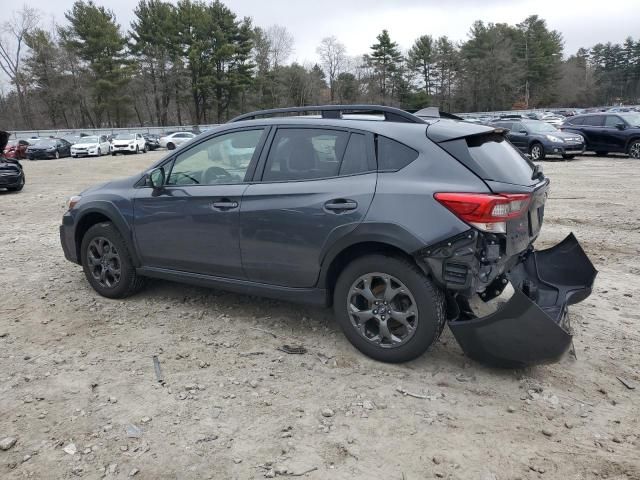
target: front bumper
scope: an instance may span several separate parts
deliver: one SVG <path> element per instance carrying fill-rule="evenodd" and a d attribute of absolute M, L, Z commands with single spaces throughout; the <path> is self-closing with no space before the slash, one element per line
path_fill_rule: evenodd
<path fill-rule="evenodd" d="M 572 233 L 571 234 L 560 243 L 547 250 L 527 252 L 515 266 L 502 279 L 498 279 L 492 288 L 500 290 L 491 293 L 492 298 L 501 292 L 508 280 L 514 288 L 514 295 L 493 313 L 483 317 L 475 316 L 464 297 L 459 296 L 453 307 L 455 315 L 448 325 L 466 355 L 482 363 L 505 368 L 515 368 L 556 361 L 566 353 L 572 344 L 572 335 L 569 324 L 568 305 L 578 303 L 590 295 L 597 272 Z"/>
<path fill-rule="evenodd" d="M 0 173 L 0 188 L 8 188 L 17 187 L 21 185 L 23 176 L 22 173 L 12 174 L 6 174 Z"/>
<path fill-rule="evenodd" d="M 135 144 L 133 145 L 120 146 L 112 145 L 111 150 L 112 153 L 132 153 L 136 151 L 136 146 Z"/>
<path fill-rule="evenodd" d="M 55 151 L 38 151 L 34 152 L 27 152 L 27 157 L 29 160 L 42 159 L 51 159 L 55 158 Z"/>
<path fill-rule="evenodd" d="M 75 231 L 74 227 L 75 223 L 73 216 L 68 212 L 63 215 L 62 224 L 59 229 L 61 245 L 66 259 L 74 263 L 79 264 L 81 263 L 78 257 L 77 248 L 75 238 Z"/>
<path fill-rule="evenodd" d="M 585 149 L 585 143 L 577 143 L 573 144 L 569 143 L 553 143 L 545 145 L 545 153 L 549 155 L 580 155 L 584 153 Z"/>

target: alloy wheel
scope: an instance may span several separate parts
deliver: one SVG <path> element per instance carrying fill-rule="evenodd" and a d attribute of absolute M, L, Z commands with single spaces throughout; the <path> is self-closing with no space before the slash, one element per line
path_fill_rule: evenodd
<path fill-rule="evenodd" d="M 352 326 L 368 341 L 382 348 L 393 348 L 404 344 L 412 338 L 418 325 L 418 312 L 415 300 L 411 292 L 400 280 L 385 273 L 368 273 L 360 277 L 352 284 L 347 297 L 347 309 Z"/>
<path fill-rule="evenodd" d="M 541 147 L 538 145 L 534 145 L 531 149 L 531 156 L 533 160 L 538 160 L 541 156 Z"/>
<path fill-rule="evenodd" d="M 631 146 L 629 150 L 629 156 L 632 158 L 636 159 L 640 159 L 640 142 L 634 142 Z"/>
<path fill-rule="evenodd" d="M 87 260 L 90 272 L 94 279 L 103 287 L 112 288 L 118 285 L 121 275 L 121 263 L 119 254 L 112 242 L 104 237 L 95 237 L 89 244 L 87 251 Z"/>

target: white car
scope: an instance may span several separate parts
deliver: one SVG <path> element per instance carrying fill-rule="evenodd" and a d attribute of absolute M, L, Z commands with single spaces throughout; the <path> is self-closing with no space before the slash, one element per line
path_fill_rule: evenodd
<path fill-rule="evenodd" d="M 146 141 L 142 135 L 137 133 L 131 134 L 120 133 L 114 136 L 111 143 L 111 151 L 112 155 L 116 155 L 118 153 L 146 153 L 147 149 Z"/>
<path fill-rule="evenodd" d="M 190 132 L 176 132 L 159 138 L 161 139 L 159 141 L 161 147 L 167 148 L 169 150 L 173 150 L 178 146 L 196 137 L 196 135 Z"/>
<path fill-rule="evenodd" d="M 110 151 L 110 143 L 105 135 L 99 136 L 84 136 L 71 146 L 71 157 L 96 156 L 107 155 Z"/>

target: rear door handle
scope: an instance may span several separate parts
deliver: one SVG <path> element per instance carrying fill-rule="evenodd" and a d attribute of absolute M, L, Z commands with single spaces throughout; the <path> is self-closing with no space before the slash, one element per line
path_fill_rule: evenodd
<path fill-rule="evenodd" d="M 340 199 L 336 200 L 327 201 L 324 206 L 327 210 L 338 213 L 342 211 L 355 210 L 358 206 L 357 202 L 351 200 L 347 200 Z"/>
<path fill-rule="evenodd" d="M 212 208 L 216 209 L 217 210 L 228 210 L 237 208 L 239 206 L 238 202 L 234 201 L 226 200 L 227 199 L 219 201 L 214 202 L 211 204 Z"/>

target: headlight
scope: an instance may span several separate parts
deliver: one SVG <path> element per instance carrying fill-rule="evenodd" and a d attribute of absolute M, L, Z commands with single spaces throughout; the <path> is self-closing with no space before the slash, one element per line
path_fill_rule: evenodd
<path fill-rule="evenodd" d="M 67 201 L 67 206 L 69 210 L 73 209 L 77 203 L 81 200 L 81 196 L 77 195 L 75 196 L 71 196 Z"/>
<path fill-rule="evenodd" d="M 564 141 L 562 138 L 552 135 L 546 135 L 546 138 L 550 141 L 558 143 L 564 143 Z"/>
<path fill-rule="evenodd" d="M 136 143 L 134 141 L 130 141 L 129 144 L 129 146 L 132 146 Z"/>

